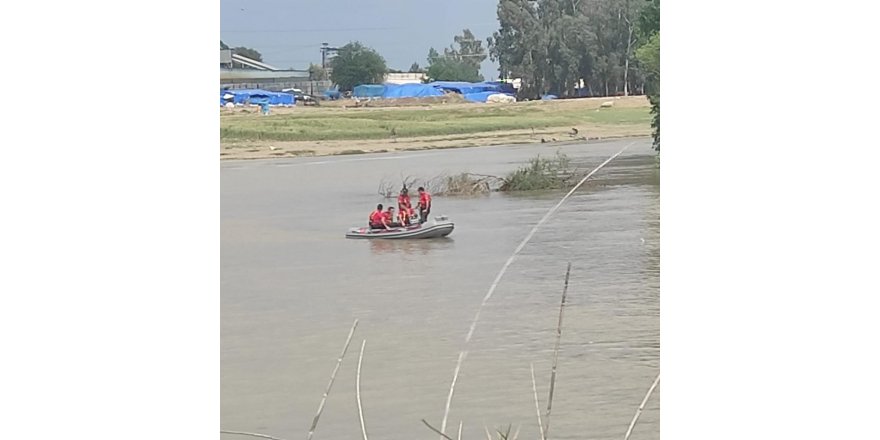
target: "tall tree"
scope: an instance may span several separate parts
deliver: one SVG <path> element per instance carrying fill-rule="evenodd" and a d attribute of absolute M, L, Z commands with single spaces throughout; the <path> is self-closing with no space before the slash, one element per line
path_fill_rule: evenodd
<path fill-rule="evenodd" d="M 521 85 L 518 92 L 521 97 L 534 98 L 543 91 L 543 73 L 538 63 L 545 58 L 544 47 L 542 40 L 543 35 L 536 6 L 533 2 L 525 0 L 500 0 L 498 5 L 497 12 L 500 28 L 488 39 L 490 59 L 499 63 L 500 78 L 521 78 Z"/>
<path fill-rule="evenodd" d="M 336 55 L 330 63 L 332 70 L 330 77 L 333 82 L 337 84 L 342 91 L 351 91 L 356 85 L 382 82 L 387 69 L 385 59 L 374 50 L 363 45 L 359 42 L 352 42 L 339 48 Z"/>
<path fill-rule="evenodd" d="M 624 91 L 624 96 L 629 96 L 629 84 L 630 60 L 633 54 L 633 48 L 637 41 L 638 36 L 635 32 L 638 25 L 639 11 L 638 3 L 633 4 L 634 0 L 624 0 L 618 13 L 619 17 L 625 22 L 626 36 L 626 48 L 624 54 L 624 75 L 623 79 Z"/>
<path fill-rule="evenodd" d="M 409 71 L 409 73 L 422 73 L 423 71 L 420 66 L 417 62 L 415 62 L 410 66 Z"/>
<path fill-rule="evenodd" d="M 309 73 L 309 79 L 313 81 L 318 81 L 327 80 L 328 76 L 326 70 L 319 65 L 312 63 L 311 62 L 308 69 Z"/>
<path fill-rule="evenodd" d="M 453 39 L 454 43 L 449 48 L 445 48 L 442 56 L 432 47 L 429 51 L 426 72 L 430 80 L 479 82 L 484 79 L 479 72 L 481 64 L 488 56 L 482 40 L 478 40 L 469 29 L 464 29 L 461 35 L 456 35 Z"/>
<path fill-rule="evenodd" d="M 645 77 L 633 59 L 633 54 L 640 41 L 640 11 L 644 6 L 644 0 L 499 0 L 497 11 L 500 28 L 488 39 L 490 58 L 499 63 L 501 77 L 522 78 L 522 85 L 519 93 L 528 98 L 549 92 L 565 96 L 573 94 L 576 87 L 583 83 L 595 94 L 610 95 L 619 93 L 630 94 L 632 90 L 640 88 L 635 82 Z"/>
<path fill-rule="evenodd" d="M 645 0 L 645 4 L 639 16 L 638 23 L 638 29 L 643 41 L 645 41 L 652 35 L 660 31 L 660 0 Z"/>
<path fill-rule="evenodd" d="M 437 57 L 428 67 L 426 73 L 430 81 L 455 81 L 478 82 L 484 79 L 475 68 L 468 63 L 463 61 L 445 57 Z"/>
<path fill-rule="evenodd" d="M 478 71 L 483 61 L 488 57 L 485 49 L 482 45 L 483 41 L 476 38 L 472 32 L 468 29 L 464 29 L 461 35 L 456 35 L 453 39 L 455 43 L 448 48 L 443 50 L 446 57 L 463 63 Z"/>
<path fill-rule="evenodd" d="M 500 0 L 497 11 L 500 27 L 489 40 L 491 58 L 499 63 L 501 76 L 522 78 L 519 94 L 526 98 L 535 98 L 547 92 L 565 96 L 572 95 L 580 79 L 592 72 L 594 63 L 590 51 L 595 39 L 586 17 L 582 12 L 581 0 L 543 0 L 537 1 L 515 0 Z"/>
<path fill-rule="evenodd" d="M 636 58 L 646 73 L 646 82 L 645 89 L 652 107 L 651 112 L 653 116 L 652 124 L 653 130 L 653 142 L 655 150 L 660 151 L 660 4 L 659 0 L 647 0 L 647 5 L 642 10 L 639 20 L 639 33 L 647 40 L 636 51 Z"/>

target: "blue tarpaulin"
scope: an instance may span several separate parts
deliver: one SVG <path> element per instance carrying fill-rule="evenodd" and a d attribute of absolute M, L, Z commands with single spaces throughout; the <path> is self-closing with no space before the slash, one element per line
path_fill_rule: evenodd
<path fill-rule="evenodd" d="M 435 81 L 428 84 L 442 90 L 450 91 L 464 95 L 491 91 L 500 92 L 501 90 L 499 86 L 486 83 L 475 83 L 451 81 Z"/>
<path fill-rule="evenodd" d="M 221 104 L 229 101 L 223 98 L 226 95 L 232 95 L 231 101 L 236 104 L 259 104 L 266 102 L 271 105 L 293 105 L 295 101 L 294 95 L 286 93 L 274 92 L 261 89 L 222 89 L 220 92 Z"/>
<path fill-rule="evenodd" d="M 389 99 L 400 98 L 409 98 L 439 96 L 443 96 L 443 92 L 436 88 L 425 84 L 398 84 L 387 83 L 383 84 L 365 84 L 354 87 L 353 92 L 353 96 L 360 98 L 385 98 Z"/>
<path fill-rule="evenodd" d="M 437 81 L 426 84 L 365 84 L 354 87 L 353 96 L 360 98 L 405 98 L 443 96 L 446 91 L 460 94 L 466 99 L 473 102 L 486 102 L 488 96 L 499 93 L 514 96 L 515 92 L 511 84 L 498 82 L 478 82 Z"/>
<path fill-rule="evenodd" d="M 341 98 L 341 94 L 339 90 L 335 88 L 331 89 L 329 89 L 325 90 L 323 94 L 325 98 L 332 100 L 336 100 Z"/>
<path fill-rule="evenodd" d="M 352 96 L 359 98 L 380 98 L 384 96 L 385 90 L 385 85 L 377 84 L 365 84 L 361 85 L 355 86 L 352 92 Z"/>
<path fill-rule="evenodd" d="M 390 84 L 386 83 L 383 98 L 412 98 L 421 97 L 442 96 L 445 94 L 435 87 L 425 84 L 411 83 L 413 84 Z"/>

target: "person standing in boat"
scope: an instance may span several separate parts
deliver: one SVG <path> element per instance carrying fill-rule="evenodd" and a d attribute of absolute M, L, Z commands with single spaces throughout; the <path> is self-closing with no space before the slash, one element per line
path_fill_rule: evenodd
<path fill-rule="evenodd" d="M 409 220 L 413 213 L 413 207 L 412 209 L 410 198 L 408 194 L 408 190 L 405 185 L 404 185 L 399 194 L 398 199 L 398 204 L 399 216 L 401 219 L 401 224 L 408 224 L 411 222 Z"/>
<path fill-rule="evenodd" d="M 369 227 L 375 229 L 390 229 L 383 210 L 383 206 L 380 202 L 377 206 L 376 210 L 371 213 L 369 217 Z"/>
<path fill-rule="evenodd" d="M 430 213 L 431 207 L 431 195 L 426 191 L 424 187 L 419 187 L 418 190 L 419 196 L 419 200 L 418 205 L 420 217 L 420 223 L 425 223 L 427 220 Z"/>

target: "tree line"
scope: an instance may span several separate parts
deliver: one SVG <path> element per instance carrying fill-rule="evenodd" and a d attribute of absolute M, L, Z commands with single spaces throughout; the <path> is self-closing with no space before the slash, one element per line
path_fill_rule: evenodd
<path fill-rule="evenodd" d="M 484 79 L 479 72 L 481 64 L 487 57 L 499 63 L 499 77 L 503 80 L 519 79 L 518 99 L 537 99 L 548 93 L 562 97 L 646 94 L 652 106 L 655 149 L 659 149 L 660 68 L 659 55 L 660 0 L 499 0 L 497 10 L 499 29 L 483 41 L 466 28 L 453 38 L 453 44 L 439 52 L 432 47 L 428 52 L 424 69 L 415 61 L 408 71 L 425 73 L 428 81 L 480 81 Z M 373 49 L 355 41 L 340 47 L 330 64 L 330 75 L 314 63 L 308 68 L 313 79 L 330 79 L 345 92 L 360 84 L 380 83 L 389 71 L 385 59 Z M 258 51 L 246 48 L 235 48 L 235 52 L 261 61 Z"/>

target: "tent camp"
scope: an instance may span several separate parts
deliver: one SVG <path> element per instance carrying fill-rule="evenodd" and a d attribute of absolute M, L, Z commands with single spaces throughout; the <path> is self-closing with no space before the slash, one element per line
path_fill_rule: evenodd
<path fill-rule="evenodd" d="M 466 99 L 473 102 L 486 102 L 488 96 L 495 94 L 505 94 L 511 96 L 515 95 L 510 84 L 497 82 L 493 83 L 483 82 L 474 83 L 449 81 L 436 81 L 428 84 L 393 84 L 389 83 L 381 84 L 365 84 L 354 87 L 353 92 L 353 97 L 370 99 L 381 98 L 414 98 L 438 96 L 443 96 L 446 92 L 460 94 Z"/>
<path fill-rule="evenodd" d="M 266 102 L 271 105 L 295 105 L 295 100 L 294 95 L 287 93 L 274 92 L 261 89 L 222 89 L 220 93 L 221 106 L 230 101 L 236 104 L 259 104 Z"/>
<path fill-rule="evenodd" d="M 498 82 L 478 82 L 472 83 L 468 82 L 446 81 L 437 81 L 427 84 L 441 90 L 460 94 L 466 99 L 473 102 L 486 102 L 488 97 L 494 94 L 506 94 L 513 97 L 514 92 L 511 92 L 512 86 L 509 84 Z"/>
<path fill-rule="evenodd" d="M 469 83 L 471 82 L 447 81 L 435 81 L 427 84 L 439 89 L 458 93 L 464 95 L 483 92 L 502 92 L 500 86 L 483 82 Z"/>

